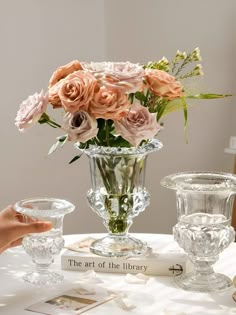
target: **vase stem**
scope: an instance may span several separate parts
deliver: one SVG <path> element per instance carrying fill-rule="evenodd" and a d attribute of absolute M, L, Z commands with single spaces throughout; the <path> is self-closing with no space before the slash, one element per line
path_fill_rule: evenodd
<path fill-rule="evenodd" d="M 95 254 L 102 256 L 111 257 L 115 257 L 134 256 L 141 255 L 145 254 L 147 250 L 147 246 L 146 242 L 144 242 L 128 235 L 127 233 L 118 235 L 116 234 L 110 234 L 110 232 L 107 236 L 101 239 L 97 240 L 92 243 L 90 247 L 90 251 Z"/>

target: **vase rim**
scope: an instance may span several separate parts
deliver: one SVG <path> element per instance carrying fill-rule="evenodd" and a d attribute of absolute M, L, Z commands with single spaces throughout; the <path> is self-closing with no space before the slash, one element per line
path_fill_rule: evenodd
<path fill-rule="evenodd" d="M 29 198 L 21 200 L 15 203 L 14 208 L 16 211 L 30 216 L 51 217 L 63 215 L 67 214 L 73 211 L 74 211 L 75 207 L 73 204 L 68 201 L 64 199 L 55 198 L 51 197 L 32 197 L 34 198 Z"/>
<path fill-rule="evenodd" d="M 88 148 L 84 149 L 84 152 L 86 154 L 90 156 L 93 155 L 142 155 L 146 154 L 160 150 L 163 146 L 162 142 L 157 139 L 153 138 L 146 143 L 138 147 L 110 147 L 94 145 L 90 145 Z M 79 148 L 79 143 L 75 143 L 74 147 L 80 150 L 83 150 Z"/>
<path fill-rule="evenodd" d="M 204 192 L 202 193 L 209 192 L 231 192 L 236 194 L 236 175 L 229 173 L 220 172 L 200 171 L 193 171 L 189 172 L 182 172 L 171 174 L 163 178 L 160 183 L 164 187 L 175 190 L 182 191 L 187 191 Z"/>

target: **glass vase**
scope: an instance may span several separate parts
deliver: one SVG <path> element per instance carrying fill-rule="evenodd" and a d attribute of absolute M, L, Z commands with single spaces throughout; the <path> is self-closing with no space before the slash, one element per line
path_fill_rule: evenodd
<path fill-rule="evenodd" d="M 139 255 L 143 254 L 147 249 L 147 245 L 143 242 L 133 237 L 128 234 L 129 229 L 133 222 L 133 218 L 143 211 L 149 204 L 150 196 L 144 185 L 145 183 L 145 173 L 147 157 L 149 153 L 159 150 L 163 146 L 158 140 L 155 139 L 137 148 L 90 146 L 85 152 L 89 159 L 91 182 L 91 188 L 86 195 L 90 206 L 102 219 L 108 233 L 104 238 L 94 241 L 90 247 L 90 251 L 98 255 L 111 257 L 115 257 Z"/>
<path fill-rule="evenodd" d="M 64 216 L 74 210 L 75 206 L 66 200 L 51 198 L 31 198 L 19 201 L 14 206 L 16 211 L 28 217 L 30 221 L 39 220 L 52 222 L 52 229 L 46 232 L 28 234 L 24 236 L 22 244 L 26 252 L 32 259 L 35 264 L 35 270 L 24 275 L 23 279 L 27 282 L 37 286 L 53 285 L 62 281 L 63 277 L 62 275 L 49 269 L 49 266 L 53 263 L 55 255 L 59 255 L 64 245 L 64 240 L 62 236 L 63 232 L 63 222 Z"/>
<path fill-rule="evenodd" d="M 231 217 L 234 198 L 236 191 L 236 176 L 231 174 L 203 172 L 192 172 L 188 173 L 179 173 L 168 176 L 161 180 L 161 184 L 168 188 L 176 190 L 177 208 L 177 216 L 178 222 L 173 229 L 174 238 L 178 243 L 180 247 L 184 249 L 193 265 L 193 271 L 176 277 L 175 280 L 178 285 L 185 290 L 205 292 L 216 292 L 230 287 L 233 283 L 226 275 L 214 272 L 213 266 L 218 259 L 220 254 L 234 239 L 235 233 L 233 227 L 231 227 Z"/>

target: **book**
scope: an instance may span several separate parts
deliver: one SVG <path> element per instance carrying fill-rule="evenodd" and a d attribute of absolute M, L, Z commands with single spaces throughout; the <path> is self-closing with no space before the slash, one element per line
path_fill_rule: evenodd
<path fill-rule="evenodd" d="M 182 274 L 191 269 L 191 264 L 187 259 L 187 255 L 177 248 L 170 248 L 168 245 L 168 250 L 164 251 L 158 251 L 158 249 L 149 247 L 146 255 L 142 256 L 128 257 L 104 257 L 93 254 L 89 250 L 89 242 L 92 241 L 87 239 L 76 243 L 65 246 L 67 247 L 62 251 L 61 258 L 61 268 L 65 270 L 83 271 L 92 270 L 96 272 L 103 272 L 107 273 L 111 272 L 116 273 L 125 273 L 136 274 L 141 273 L 146 275 L 165 276 L 174 276 Z"/>

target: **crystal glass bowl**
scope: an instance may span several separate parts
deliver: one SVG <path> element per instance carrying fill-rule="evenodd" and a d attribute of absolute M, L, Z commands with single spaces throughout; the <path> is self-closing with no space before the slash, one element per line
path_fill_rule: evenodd
<path fill-rule="evenodd" d="M 52 224 L 52 229 L 46 232 L 29 234 L 24 237 L 22 244 L 26 252 L 32 259 L 36 267 L 34 271 L 28 273 L 23 277 L 25 281 L 38 286 L 51 285 L 62 281 L 63 276 L 49 269 L 49 266 L 54 262 L 54 257 L 60 253 L 64 245 L 64 240 L 62 236 L 63 232 L 63 222 L 64 216 L 74 210 L 75 206 L 69 202 L 65 200 L 53 198 L 39 197 L 41 198 L 32 198 L 19 201 L 14 205 L 15 210 L 20 213 L 25 215 L 31 219 L 29 220 L 35 220 L 50 221 Z"/>
<path fill-rule="evenodd" d="M 218 259 L 220 254 L 234 239 L 235 233 L 233 227 L 231 227 L 231 217 L 234 198 L 236 191 L 236 176 L 231 174 L 222 173 L 200 172 L 184 172 L 170 175 L 162 179 L 161 184 L 165 187 L 176 190 L 177 212 L 177 216 L 178 222 L 173 229 L 174 238 L 178 243 L 180 247 L 184 249 L 193 265 L 193 271 L 175 278 L 177 284 L 183 289 L 193 291 L 207 292 L 224 290 L 232 285 L 232 281 L 224 274 L 215 273 L 212 266 Z"/>
<path fill-rule="evenodd" d="M 147 250 L 147 244 L 129 234 L 129 230 L 135 217 L 145 210 L 150 201 L 150 196 L 145 186 L 146 167 L 149 154 L 162 149 L 162 144 L 158 139 L 153 139 L 137 148 L 133 147 L 129 148 L 125 147 L 114 147 L 90 146 L 84 151 L 89 160 L 91 187 L 87 194 L 87 199 L 91 208 L 102 220 L 108 232 L 106 236 L 93 242 L 90 247 L 90 251 L 95 254 L 106 257 L 119 257 L 140 256 L 145 254 Z"/>

